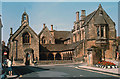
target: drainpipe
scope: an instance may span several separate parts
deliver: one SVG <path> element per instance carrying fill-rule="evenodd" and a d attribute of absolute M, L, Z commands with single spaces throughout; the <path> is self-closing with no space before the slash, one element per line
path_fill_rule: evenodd
<path fill-rule="evenodd" d="M 14 40 L 16 41 L 16 61 L 18 57 L 17 56 L 17 50 L 18 40 Z"/>

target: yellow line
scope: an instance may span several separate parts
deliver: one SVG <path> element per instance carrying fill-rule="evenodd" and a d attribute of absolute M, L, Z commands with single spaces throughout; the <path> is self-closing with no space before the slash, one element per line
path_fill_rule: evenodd
<path fill-rule="evenodd" d="M 120 77 L 120 76 L 112 74 L 101 72 L 90 70 L 85 69 L 76 67 L 75 68 L 84 70 L 94 72 L 103 74 L 110 75 L 111 77 L 111 75 L 116 77 Z"/>

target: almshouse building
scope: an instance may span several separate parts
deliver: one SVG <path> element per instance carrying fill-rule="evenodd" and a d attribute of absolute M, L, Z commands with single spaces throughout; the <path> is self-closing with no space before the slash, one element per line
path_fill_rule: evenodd
<path fill-rule="evenodd" d="M 9 47 L 10 45 L 9 52 L 9 58 L 13 58 L 15 60 L 19 61 L 19 60 L 23 61 L 24 64 L 32 63 L 32 61 L 37 60 L 68 60 L 79 59 L 83 59 L 89 63 L 94 61 L 95 60 L 96 60 L 93 64 L 100 60 L 107 58 L 116 59 L 116 35 L 115 24 L 102 7 L 103 6 L 99 5 L 98 9 L 86 16 L 85 11 L 86 10 L 81 10 L 81 14 L 80 19 L 79 21 L 79 12 L 76 12 L 76 20 L 74 23 L 74 25 L 72 31 L 57 31 L 53 29 L 53 25 L 51 25 L 51 30 L 49 30 L 47 26 L 44 24 L 43 23 L 43 28 L 41 32 L 37 35 L 32 29 L 29 25 L 29 18 L 27 13 L 25 12 L 23 13 L 22 18 L 21 25 L 14 34 L 13 32 L 12 34 L 12 27 L 11 30 L 9 41 Z"/>
<path fill-rule="evenodd" d="M 105 58 L 116 59 L 116 33 L 115 24 L 109 16 L 102 7 L 103 6 L 99 5 L 98 9 L 94 11 L 88 15 L 86 17 L 85 10 L 81 10 L 81 14 L 80 19 L 79 21 L 79 12 L 76 12 L 76 21 L 74 23 L 74 27 L 72 31 L 73 37 L 73 42 L 80 41 L 82 41 L 81 44 L 82 47 L 81 47 L 79 51 L 78 50 L 79 55 L 77 55 L 78 58 L 79 56 L 79 58 L 83 56 L 87 59 L 89 59 L 90 55 L 88 57 L 87 55 L 90 49 L 93 48 L 98 50 L 100 51 L 96 51 L 96 55 L 94 55 L 94 60 L 102 60 L 102 58 L 105 59 Z M 98 55 L 98 56 L 96 59 L 95 56 L 96 56 Z M 100 58 L 100 59 L 98 58 L 99 56 Z"/>

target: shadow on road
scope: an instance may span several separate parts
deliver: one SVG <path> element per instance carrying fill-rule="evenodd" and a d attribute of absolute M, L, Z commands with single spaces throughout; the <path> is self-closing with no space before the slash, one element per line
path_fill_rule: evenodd
<path fill-rule="evenodd" d="M 23 75 L 28 74 L 33 72 L 42 71 L 49 70 L 51 69 L 46 69 L 38 67 L 28 66 L 14 66 L 12 67 L 14 72 L 19 75 Z"/>

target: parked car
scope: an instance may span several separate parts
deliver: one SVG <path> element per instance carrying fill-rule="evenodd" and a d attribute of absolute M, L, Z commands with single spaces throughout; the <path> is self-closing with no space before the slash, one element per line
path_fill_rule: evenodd
<path fill-rule="evenodd" d="M 1 79 L 5 79 L 7 74 L 5 70 L 3 68 L 2 64 L 0 62 L 0 71 L 1 71 L 0 75 Z"/>

